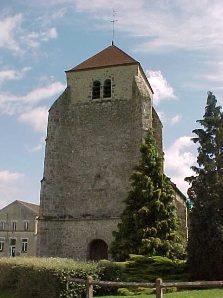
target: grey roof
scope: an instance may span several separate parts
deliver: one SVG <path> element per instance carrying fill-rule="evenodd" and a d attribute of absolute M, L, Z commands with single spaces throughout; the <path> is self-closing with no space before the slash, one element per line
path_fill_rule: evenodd
<path fill-rule="evenodd" d="M 0 210 L 0 211 L 4 210 L 4 209 L 9 207 L 10 205 L 17 204 L 23 205 L 26 209 L 27 208 L 37 215 L 39 214 L 39 205 L 32 203 L 27 202 L 18 200 L 16 200 L 14 201 L 1 209 Z"/>
<path fill-rule="evenodd" d="M 39 205 L 23 201 L 17 200 L 17 201 L 26 207 L 30 209 L 36 213 L 38 214 L 39 212 Z"/>

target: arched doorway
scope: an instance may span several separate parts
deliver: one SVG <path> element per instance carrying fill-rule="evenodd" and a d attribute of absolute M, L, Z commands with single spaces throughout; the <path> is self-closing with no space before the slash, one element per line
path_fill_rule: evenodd
<path fill-rule="evenodd" d="M 89 259 L 95 261 L 97 261 L 103 259 L 108 259 L 108 246 L 105 241 L 104 241 L 100 239 L 96 239 L 92 241 L 91 242 L 89 245 Z"/>

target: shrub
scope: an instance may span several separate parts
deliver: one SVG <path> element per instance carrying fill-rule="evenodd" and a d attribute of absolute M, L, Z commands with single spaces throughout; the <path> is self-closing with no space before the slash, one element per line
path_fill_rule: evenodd
<path fill-rule="evenodd" d="M 100 279 L 101 268 L 97 263 L 89 262 L 76 262 L 72 260 L 55 258 L 16 258 L 4 258 L 0 259 L 0 289 L 13 289 L 19 297 L 24 298 L 37 297 L 35 298 L 78 297 L 85 296 L 85 285 L 69 282 L 67 288 L 67 282 L 66 280 L 68 276 L 76 277 L 85 279 L 89 274 L 95 279 Z M 97 290 L 96 286 L 94 290 Z"/>
<path fill-rule="evenodd" d="M 123 267 L 121 279 L 127 281 L 154 282 L 157 277 L 159 277 L 165 280 L 187 280 L 186 269 L 186 265 L 185 261 L 175 260 L 171 260 L 165 257 L 157 256 L 151 257 L 139 255 L 130 255 L 130 259 L 127 261 L 122 263 Z"/>
<path fill-rule="evenodd" d="M 129 290 L 130 289 L 124 288 L 119 288 L 117 291 L 117 293 L 121 296 L 132 296 L 136 294 L 134 292 Z"/>
<path fill-rule="evenodd" d="M 112 262 L 104 260 L 99 262 L 76 262 L 70 259 L 52 258 L 24 258 L 20 257 L 12 258 L 0 258 L 0 289 L 6 289 L 13 290 L 19 298 L 28 298 L 32 297 L 39 298 L 54 298 L 59 297 L 63 298 L 78 297 L 84 297 L 86 294 L 86 285 L 67 281 L 68 276 L 85 279 L 90 275 L 96 280 L 123 281 L 153 282 L 158 276 L 166 280 L 174 280 L 185 279 L 185 263 L 181 261 L 174 261 L 164 257 L 149 257 L 145 256 L 131 255 L 129 260 L 125 262 Z M 94 286 L 94 290 L 95 294 L 100 295 L 113 294 L 117 292 L 116 288 Z M 137 293 L 141 293 L 149 289 L 132 289 L 128 292 Z"/>
<path fill-rule="evenodd" d="M 98 265 L 100 269 L 99 277 L 101 280 L 110 281 L 120 281 L 121 279 L 121 275 L 122 269 L 119 263 L 116 263 L 111 261 L 105 260 L 103 260 L 99 262 Z M 98 295 L 102 295 L 115 294 L 117 293 L 117 289 L 115 286 L 114 288 L 110 287 L 98 287 L 97 292 Z"/>

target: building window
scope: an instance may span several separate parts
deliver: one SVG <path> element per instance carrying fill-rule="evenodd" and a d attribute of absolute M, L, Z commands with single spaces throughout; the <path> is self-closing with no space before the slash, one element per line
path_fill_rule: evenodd
<path fill-rule="evenodd" d="M 15 246 L 16 244 L 16 239 L 15 238 L 11 238 L 10 241 L 10 246 Z"/>
<path fill-rule="evenodd" d="M 5 240 L 4 238 L 0 238 L 0 252 L 3 252 L 4 248 L 4 244 Z"/>
<path fill-rule="evenodd" d="M 12 224 L 12 230 L 15 231 L 16 231 L 16 221 L 13 221 Z"/>
<path fill-rule="evenodd" d="M 0 224 L 0 229 L 1 231 L 5 230 L 5 221 L 1 221 Z"/>
<path fill-rule="evenodd" d="M 101 84 L 99 81 L 95 81 L 93 82 L 92 95 L 92 99 L 96 99 L 100 98 L 100 94 Z"/>
<path fill-rule="evenodd" d="M 29 222 L 28 221 L 24 221 L 24 229 L 26 232 L 29 228 Z"/>
<path fill-rule="evenodd" d="M 103 98 L 110 98 L 111 96 L 111 81 L 110 79 L 106 79 L 104 83 L 103 90 Z"/>
<path fill-rule="evenodd" d="M 22 248 L 21 252 L 24 253 L 26 253 L 28 248 L 28 239 L 22 239 Z"/>

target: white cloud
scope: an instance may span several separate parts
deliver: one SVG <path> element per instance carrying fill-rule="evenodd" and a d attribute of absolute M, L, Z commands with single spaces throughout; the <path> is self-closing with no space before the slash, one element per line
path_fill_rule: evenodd
<path fill-rule="evenodd" d="M 148 70 L 147 72 L 146 70 L 146 74 L 154 92 L 154 97 L 153 95 L 154 103 L 156 105 L 162 100 L 166 100 L 175 99 L 176 97 L 173 89 L 169 84 L 166 79 L 162 74 L 161 71 Z"/>
<path fill-rule="evenodd" d="M 45 133 L 46 132 L 47 124 L 48 112 L 48 108 L 44 106 L 42 107 L 37 107 L 33 109 L 21 114 L 18 119 L 21 122 L 31 125 L 37 132 L 41 132 Z"/>
<path fill-rule="evenodd" d="M 40 141 L 39 144 L 38 144 L 35 146 L 31 148 L 28 148 L 28 151 L 31 153 L 40 151 L 45 148 L 45 142 Z"/>
<path fill-rule="evenodd" d="M 19 172 L 11 172 L 7 170 L 2 170 L 4 171 L 0 171 L 0 199 L 1 197 L 0 204 L 0 208 L 4 207 L 4 206 L 13 201 L 17 199 L 21 196 L 21 184 L 22 186 L 24 182 L 23 180 L 24 176 L 25 175 Z"/>
<path fill-rule="evenodd" d="M 16 181 L 22 177 L 23 177 L 23 174 L 18 172 L 11 172 L 7 170 L 3 170 L 5 171 L 0 171 L 0 183 L 10 183 Z"/>
<path fill-rule="evenodd" d="M 161 111 L 157 111 L 157 115 L 158 114 L 160 119 L 163 124 L 170 125 L 172 126 L 180 122 L 182 118 L 182 115 L 181 114 L 177 114 L 171 117 L 167 116 L 167 114 L 165 112 Z"/>
<path fill-rule="evenodd" d="M 20 47 L 17 39 L 16 36 L 20 29 L 22 21 L 22 15 L 20 14 L 18 14 L 11 17 L 7 17 L 2 20 L 0 20 L 0 48 L 5 48 L 10 50 L 14 52 L 18 52 L 20 51 Z"/>
<path fill-rule="evenodd" d="M 34 145 L 30 146 L 30 144 L 26 145 L 25 146 L 25 147 L 27 151 L 27 152 L 32 153 L 34 153 L 44 150 L 45 146 L 46 135 L 45 132 L 47 131 L 44 131 L 44 134 L 42 134 L 38 142 Z"/>
<path fill-rule="evenodd" d="M 18 117 L 18 121 L 25 123 L 31 126 L 35 131 L 40 132 L 45 134 L 47 125 L 48 109 L 46 106 L 37 106 L 41 101 L 49 99 L 54 96 L 58 95 L 60 93 L 64 90 L 66 86 L 60 82 L 54 82 L 49 85 L 44 87 L 37 88 L 31 91 L 23 96 L 18 96 L 4 93 L 0 94 L 0 114 L 6 114 L 11 116 L 15 115 Z M 42 148 L 39 147 L 32 151 L 37 151 Z"/>
<path fill-rule="evenodd" d="M 188 183 L 184 181 L 184 178 L 190 176 L 194 174 L 190 167 L 195 164 L 196 160 L 195 154 L 194 151 L 194 145 L 189 136 L 184 136 L 179 138 L 178 138 L 170 147 L 165 150 L 165 164 L 164 162 L 165 167 L 165 171 L 172 181 L 177 185 L 180 190 L 186 194 L 188 187 Z"/>
<path fill-rule="evenodd" d="M 223 43 L 223 20 L 222 16 L 223 12 L 222 1 L 218 0 L 209 1 L 205 0 L 196 1 L 190 0 L 173 1 L 159 0 L 155 1 L 141 0 L 128 0 L 127 6 L 125 1 L 119 0 L 47 0 L 39 0 L 37 5 L 34 1 L 22 0 L 29 6 L 41 8 L 44 15 L 49 15 L 49 20 L 54 15 L 58 17 L 64 16 L 64 12 L 66 9 L 70 11 L 72 8 L 78 12 L 87 13 L 89 18 L 98 19 L 93 24 L 97 27 L 100 23 L 100 31 L 103 26 L 106 30 L 111 28 L 111 24 L 107 21 L 112 18 L 112 8 L 116 9 L 118 21 L 116 25 L 116 31 L 127 33 L 130 35 L 143 38 L 143 42 L 137 42 L 135 48 L 141 51 L 150 52 L 165 51 L 176 49 L 199 49 L 197 50 L 217 49 L 221 50 Z M 30 41 L 31 46 L 35 46 L 37 40 L 35 38 Z M 51 38 L 55 38 L 55 33 L 52 34 Z M 14 26 L 15 21 L 11 23 Z"/>
<path fill-rule="evenodd" d="M 210 90 L 222 90 L 223 88 L 223 65 L 222 54 L 217 53 L 214 57 L 211 57 L 211 60 L 207 62 L 209 67 L 207 73 L 202 75 L 201 76 L 197 75 L 197 79 L 201 79 L 203 84 L 203 85 L 207 86 L 207 80 Z"/>
<path fill-rule="evenodd" d="M 44 32 L 43 36 L 43 40 L 46 41 L 48 41 L 50 39 L 55 39 L 59 36 L 58 35 L 57 31 L 55 27 L 49 29 L 45 32 Z"/>
<path fill-rule="evenodd" d="M 4 19 L 0 21 L 0 48 L 4 48 L 17 52 L 21 51 L 20 50 L 20 48 L 16 38 L 16 34 L 19 30 L 22 22 L 22 16 L 21 14 L 17 14 L 17 15 L 11 17 L 7 17 Z"/>
<path fill-rule="evenodd" d="M 8 69 L 0 70 L 0 84 L 1 84 L 7 81 L 14 80 L 19 80 L 23 78 L 25 76 L 26 72 L 30 70 L 32 68 L 30 67 L 25 67 L 20 70 L 10 69 Z"/>
<path fill-rule="evenodd" d="M 35 48 L 39 47 L 42 42 L 46 42 L 50 40 L 51 39 L 56 39 L 58 35 L 55 27 L 51 27 L 53 28 L 50 28 L 45 31 L 39 32 L 41 33 L 35 32 L 31 32 L 29 33 L 25 36 L 23 36 L 23 39 L 27 45 L 31 48 Z"/>
<path fill-rule="evenodd" d="M 173 49 L 212 49 L 221 48 L 223 44 L 223 20 L 222 15 L 223 13 L 222 0 L 216 0 L 211 1 L 205 0 L 195 1 L 189 0 L 173 1 L 159 0 L 155 1 L 139 0 L 129 0 L 127 6 L 125 1 L 117 0 L 73 0 L 74 5 L 78 11 L 89 13 L 90 17 L 97 18 L 100 22 L 111 18 L 111 8 L 115 8 L 118 13 L 117 17 L 119 21 L 117 22 L 116 30 L 129 33 L 130 35 L 148 37 L 147 41 L 142 43 L 138 42 L 136 48 L 142 51 L 167 51 Z M 70 1 L 66 1 L 67 5 L 70 5 Z M 60 3 L 63 1 L 56 1 Z"/>
<path fill-rule="evenodd" d="M 112 13 L 111 8 L 115 8 L 114 9 L 119 12 L 120 11 L 124 12 L 125 10 L 129 12 L 129 11 L 133 11 L 139 9 L 141 9 L 143 2 L 142 0 L 137 0 L 139 1 L 133 0 L 128 0 L 128 6 L 124 1 L 118 0 L 113 0 L 109 1 L 109 8 L 108 5 L 108 0 L 84 0 L 86 1 L 78 0 L 74 0 L 73 2 L 78 10 L 81 11 L 99 12 L 99 10 L 103 10 L 105 12 L 109 12 L 110 17 Z"/>
<path fill-rule="evenodd" d="M 170 119 L 170 124 L 173 125 L 174 125 L 180 122 L 182 118 L 182 115 L 181 114 L 177 114 Z"/>
<path fill-rule="evenodd" d="M 33 105 L 43 100 L 51 97 L 63 91 L 66 87 L 66 85 L 60 82 L 54 82 L 49 85 L 44 87 L 41 87 L 33 90 L 26 95 L 22 97 L 19 98 L 25 103 Z"/>
<path fill-rule="evenodd" d="M 45 28 L 40 31 L 35 31 L 31 32 L 23 26 L 24 20 L 24 16 L 21 14 L 15 14 L 17 15 L 4 17 L 0 22 L 0 48 L 4 48 L 9 50 L 15 54 L 20 54 L 25 53 L 27 49 L 32 48 L 37 48 L 44 42 L 46 42 L 52 39 L 56 39 L 58 35 L 55 27 Z"/>
<path fill-rule="evenodd" d="M 9 115 L 20 114 L 27 112 L 35 106 L 35 105 L 44 100 L 54 96 L 61 92 L 65 89 L 66 85 L 60 82 L 54 82 L 49 85 L 44 87 L 40 87 L 33 90 L 23 96 L 19 96 L 11 94 L 5 93 L 0 93 L 0 113 Z"/>
<path fill-rule="evenodd" d="M 157 113 L 160 119 L 163 124 L 167 122 L 167 117 L 165 112 L 161 111 L 157 111 Z"/>

